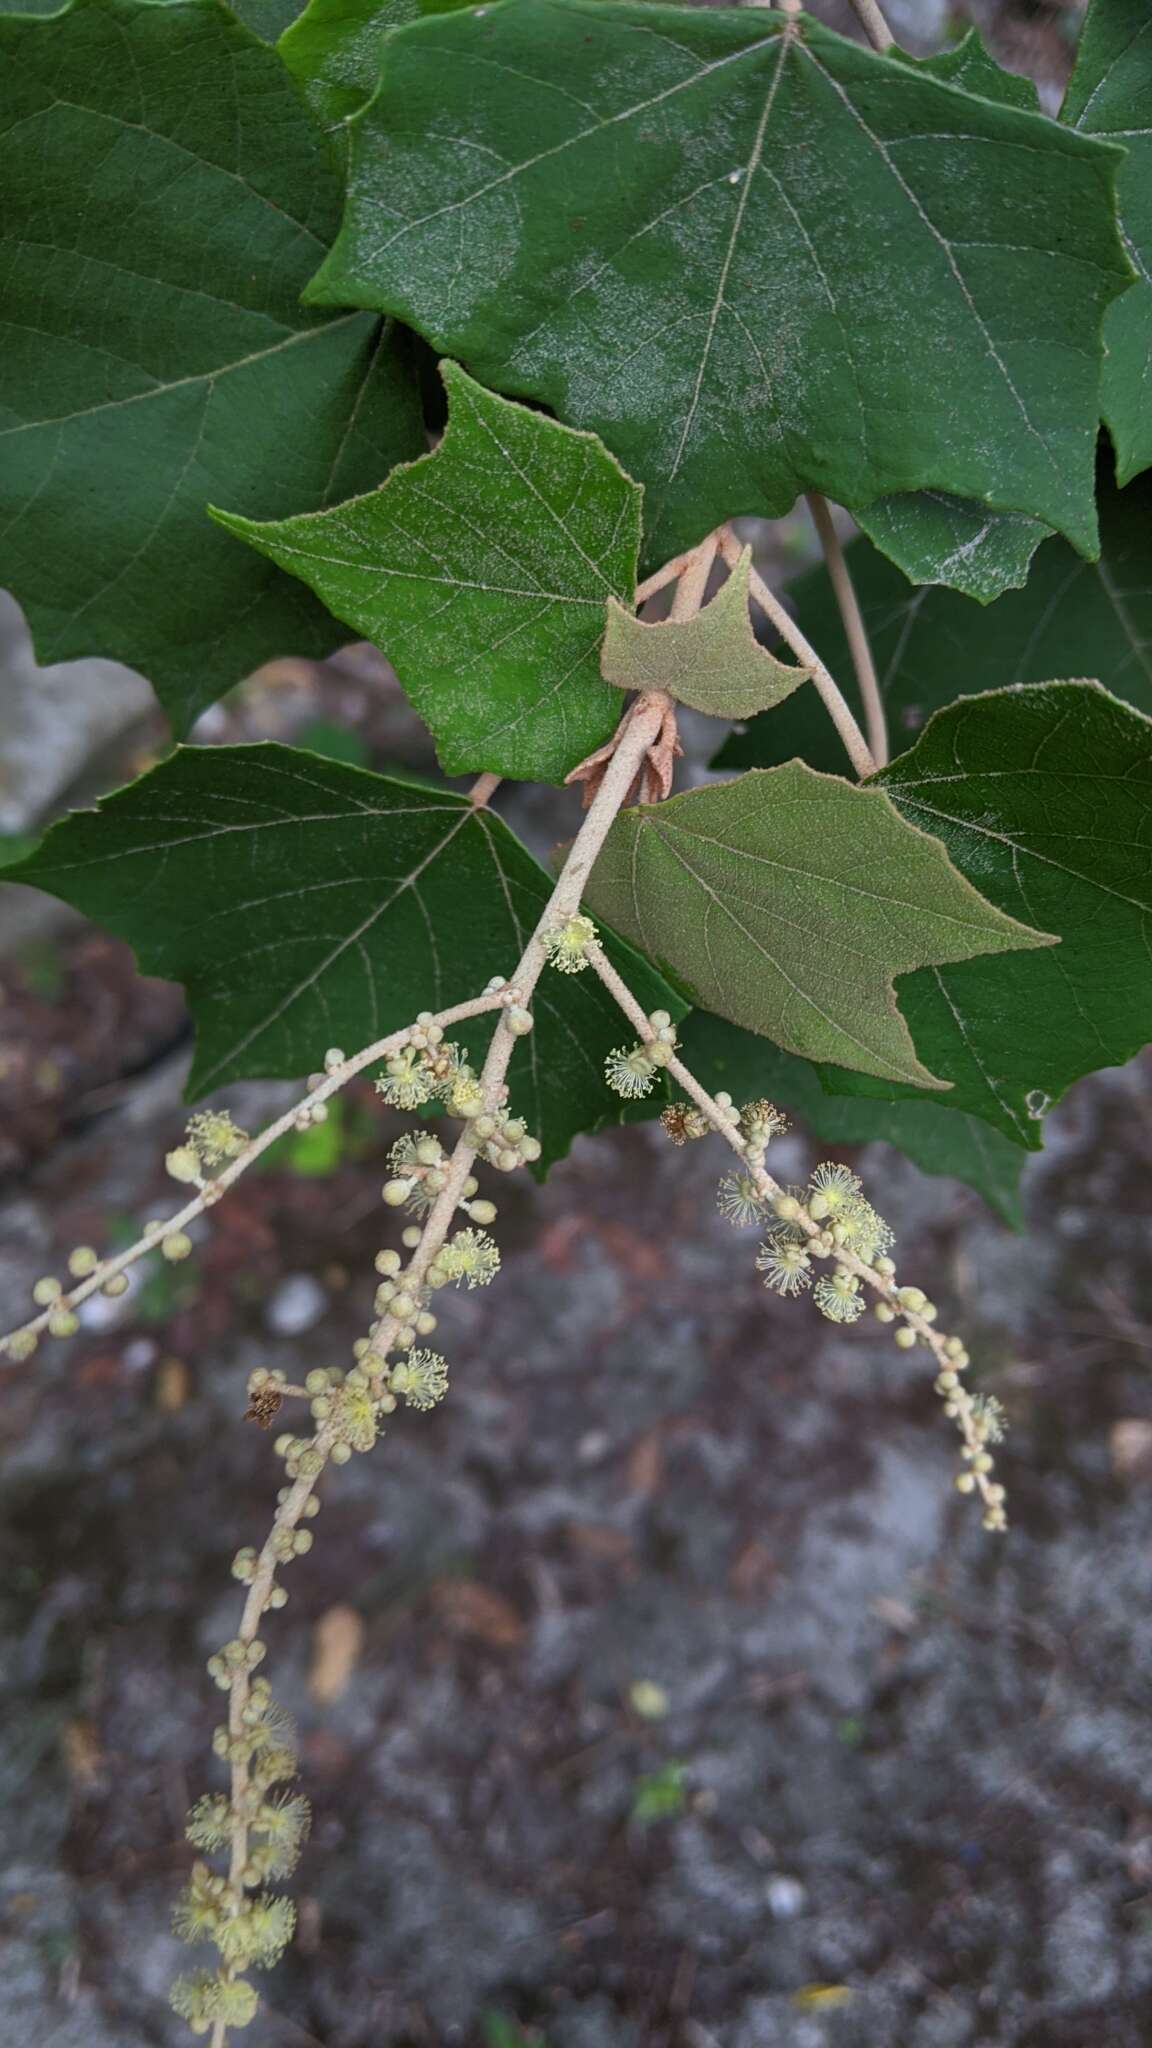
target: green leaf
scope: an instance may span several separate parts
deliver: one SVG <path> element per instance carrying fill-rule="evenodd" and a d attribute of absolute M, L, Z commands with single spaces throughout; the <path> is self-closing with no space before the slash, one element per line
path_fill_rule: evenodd
<path fill-rule="evenodd" d="M 921 60 L 904 59 L 920 70 L 981 97 L 1036 113 L 1041 110 L 1039 96 L 1035 83 L 1029 78 L 1002 68 L 985 48 L 978 29 L 971 28 L 953 48 Z"/>
<path fill-rule="evenodd" d="M 90 812 L 76 812 L 53 827 L 35 854 L 7 876 L 59 895 L 133 945 L 141 971 L 184 983 L 198 1036 L 189 1090 L 195 1097 L 238 1077 L 301 1076 L 317 1066 L 329 1044 L 355 1049 L 412 1020 L 423 1007 L 436 1010 L 480 992 L 494 972 L 511 973 L 551 892 L 552 882 L 497 816 L 458 797 L 266 742 L 251 746 L 182 750 Z M 564 1154 L 576 1132 L 622 1119 L 602 1073 L 604 1057 L 627 1035 L 615 1006 L 591 972 L 570 976 L 546 972 L 534 1003 L 536 1029 L 516 1049 L 511 1070 L 512 1097 L 544 1147 L 545 1164 Z M 682 1016 L 686 1006 L 630 948 L 609 937 L 608 949 L 644 1005 Z"/>
<path fill-rule="evenodd" d="M 1031 557 L 1050 530 L 1040 522 L 1015 513 L 1000 512 L 944 492 L 934 491 L 891 496 L 854 513 L 858 524 L 880 550 L 916 584 L 943 584 L 986 603 L 1025 582 Z M 979 96 L 1034 113 L 1040 111 L 1037 89 L 1031 80 L 1000 68 L 985 49 L 978 31 L 972 28 L 955 48 L 917 62 L 917 68 Z"/>
<path fill-rule="evenodd" d="M 763 1096 L 792 1111 L 810 1134 L 836 1146 L 883 1141 L 894 1145 L 926 1173 L 954 1177 L 974 1188 L 1013 1230 L 1024 1227 L 1019 1188 L 1025 1158 L 1020 1149 L 978 1118 L 953 1110 L 944 1097 L 887 1102 L 827 1094 L 816 1070 L 810 1063 L 785 1052 L 759 1036 L 704 1011 L 693 1011 L 680 1027 L 681 1055 L 689 1068 L 712 1092 L 725 1088 L 737 1103 Z"/>
<path fill-rule="evenodd" d="M 393 29 L 421 16 L 420 0 L 311 0 L 277 45 L 282 60 L 298 82 L 311 109 L 327 128 L 342 124 L 369 99 L 377 86 L 384 43 Z"/>
<path fill-rule="evenodd" d="M 920 1055 L 955 1083 L 950 1105 L 983 1117 L 1018 1143 L 1039 1150 L 1043 1116 L 1075 1079 L 1097 1068 L 1126 1061 L 1147 1041 L 1152 1013 L 1152 723 L 1091 682 L 1066 682 L 990 693 L 938 713 L 913 749 L 876 778 L 907 820 L 940 837 L 956 866 L 1000 909 L 1057 933 L 1062 943 L 1049 951 L 920 972 L 901 982 L 898 994 Z M 855 1083 L 835 1074 L 828 1085 L 855 1090 Z"/>
<path fill-rule="evenodd" d="M 1119 156 L 1036 115 L 969 95 L 897 59 L 877 57 L 810 22 L 771 12 L 557 0 L 497 0 L 497 4 L 415 23 L 393 34 L 378 93 L 356 121 L 345 227 L 309 296 L 396 311 L 487 382 L 545 401 L 559 416 L 596 429 L 646 488 L 649 556 L 662 559 L 734 513 L 782 514 L 807 486 L 850 506 L 929 486 L 1044 519 L 1088 550 L 1095 544 L 1092 475 L 1103 310 L 1131 276 L 1116 233 L 1112 187 Z"/>
<path fill-rule="evenodd" d="M 0 18 L 0 239 L 5 276 L 3 401 L 0 405 L 0 576 L 21 598 L 45 664 L 95 652 L 120 658 L 151 678 L 178 733 L 211 701 L 265 659 L 289 651 L 319 656 L 340 642 L 339 628 L 294 581 L 232 546 L 204 515 L 210 494 L 266 517 L 361 490 L 423 445 L 420 414 L 401 338 L 362 315 L 301 312 L 298 294 L 335 228 L 341 192 L 327 149 L 276 55 L 212 0 L 158 6 L 127 0 L 83 0 L 46 21 Z"/>
<path fill-rule="evenodd" d="M 256 34 L 265 42 L 274 43 L 296 18 L 300 8 L 300 0 L 227 0 L 233 12 Z"/>
<path fill-rule="evenodd" d="M 484 772 L 557 782 L 611 735 L 620 713 L 619 699 L 599 674 L 605 603 L 611 595 L 633 597 L 639 541 L 641 492 L 596 439 L 487 392 L 455 365 L 441 365 L 451 413 L 437 451 L 394 473 L 379 490 L 330 511 L 262 524 L 218 512 L 219 522 L 307 582 L 336 614 L 387 652 L 408 695 L 431 729 L 446 773 Z"/>
<path fill-rule="evenodd" d="M 767 1036 L 796 1054 L 923 1086 L 948 1086 L 921 1065 L 893 993 L 892 978 L 917 966 L 1051 943 L 1047 936 L 1001 914 L 952 868 L 938 840 L 908 826 L 881 791 L 815 773 L 799 761 L 771 772 L 758 772 L 620 814 L 586 890 L 590 903 L 656 961 L 669 964 L 700 1006 Z"/>
<path fill-rule="evenodd" d="M 846 552 L 873 648 L 893 752 L 902 753 L 938 708 L 997 684 L 1040 682 L 1059 672 L 1089 674 L 1140 709 L 1152 714 L 1152 476 L 1144 476 L 1121 493 L 1102 488 L 1100 500 L 1102 551 L 1099 562 L 1087 563 L 1056 537 L 1039 548 L 1026 588 L 984 608 L 950 591 L 911 589 L 904 577 L 864 541 L 853 542 Z M 801 692 L 780 710 L 728 739 L 717 758 L 719 767 L 765 765 L 800 754 L 817 767 L 842 768 L 841 746 L 815 692 Z M 822 568 L 798 580 L 791 591 L 799 624 L 847 687 L 852 667 L 832 589 Z"/>
<path fill-rule="evenodd" d="M 1093 0 L 1081 35 L 1076 64 L 1060 117 L 1083 135 L 1115 139 L 1128 151 L 1117 182 L 1123 241 L 1138 279 L 1107 314 L 1104 332 L 1107 351 L 1102 380 L 1103 415 L 1115 442 L 1119 480 L 1124 482 L 1152 463 L 1152 20 L 1145 0 Z"/>
<path fill-rule="evenodd" d="M 725 583 L 707 605 L 690 620 L 647 623 L 613 598 L 607 604 L 607 628 L 601 654 L 601 671 L 607 681 L 627 691 L 665 690 L 677 701 L 708 715 L 740 719 L 778 704 L 810 676 L 810 669 L 784 665 L 758 644 L 749 609 L 750 548 L 745 548 Z"/>
<path fill-rule="evenodd" d="M 853 514 L 872 543 L 916 585 L 941 584 L 985 604 L 1026 583 L 1031 561 L 1040 543 L 1049 537 L 1050 528 L 1023 515 L 993 511 L 940 491 L 893 495 Z"/>

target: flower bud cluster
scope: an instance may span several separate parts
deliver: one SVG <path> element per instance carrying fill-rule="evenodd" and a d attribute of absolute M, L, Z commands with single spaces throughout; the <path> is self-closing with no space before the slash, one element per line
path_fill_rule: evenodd
<path fill-rule="evenodd" d="M 267 1680 L 246 1678 L 255 1645 L 236 1641 L 219 1654 L 222 1663 L 247 1689 L 239 1716 L 243 1732 L 235 1735 L 227 1725 L 217 1729 L 213 1749 L 238 1772 L 231 1798 L 215 1794 L 199 1800 L 189 1815 L 186 1832 L 192 1845 L 207 1854 L 231 1852 L 239 1841 L 243 1862 L 238 1882 L 197 1860 L 173 1915 L 175 1931 L 188 1942 L 209 1941 L 217 1948 L 221 1967 L 181 1975 L 172 1988 L 171 2004 L 199 2036 L 218 2028 L 245 2027 L 255 2015 L 259 1999 L 243 1973 L 275 1964 L 291 1937 L 296 1916 L 290 1899 L 262 1889 L 269 1878 L 288 1875 L 295 1867 L 310 1824 L 310 1810 L 305 1798 L 274 1789 L 296 1774 L 296 1759 L 290 1719 L 275 1706 Z"/>
<path fill-rule="evenodd" d="M 542 943 L 548 959 L 559 971 L 570 974 L 582 971 L 588 964 L 588 946 L 597 940 L 597 928 L 591 919 L 580 913 L 558 922 L 542 935 Z"/>
<path fill-rule="evenodd" d="M 536 1163 L 541 1158 L 542 1148 L 539 1140 L 529 1132 L 523 1120 L 509 1114 L 506 1108 L 481 1112 L 470 1119 L 468 1136 L 479 1157 L 501 1171 L 510 1172 L 522 1166 Z"/>
<path fill-rule="evenodd" d="M 675 1028 L 668 1011 L 656 1010 L 649 1016 L 650 1035 L 630 1048 L 617 1048 L 610 1053 L 605 1062 L 605 1075 L 609 1086 L 627 1100 L 642 1097 L 649 1093 L 659 1071 L 667 1067 L 674 1056 L 678 1041 Z"/>

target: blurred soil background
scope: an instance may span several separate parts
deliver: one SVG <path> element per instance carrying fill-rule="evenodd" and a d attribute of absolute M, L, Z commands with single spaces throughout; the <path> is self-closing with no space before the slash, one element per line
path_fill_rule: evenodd
<path fill-rule="evenodd" d="M 336 1474 L 285 1614 L 270 1623 L 273 1682 L 298 1719 L 315 1831 L 296 1879 L 301 1938 L 269 1983 L 250 2048 L 1147 2048 L 1152 2041 L 1152 1182 L 1152 1068 L 1139 1062 L 1074 1089 L 1025 1177 L 1029 1235 L 1015 1239 L 957 1184 L 925 1178 L 882 1145 L 852 1156 L 898 1233 L 903 1266 L 929 1284 L 1009 1414 L 1010 1537 L 994 1541 L 952 1488 L 953 1446 L 925 1370 L 870 1324 L 846 1333 L 761 1290 L 752 1233 L 733 1234 L 713 1206 L 720 1160 L 707 1144 L 676 1152 L 649 1126 L 580 1143 L 543 1189 L 502 1182 L 500 1281 L 443 1313 L 452 1394 L 433 1416 L 400 1416 L 376 1453 Z M 264 1531 L 280 1473 L 267 1438 L 241 1420 L 250 1368 L 339 1362 L 367 1319 L 384 1155 L 398 1128 L 365 1084 L 324 1128 L 292 1142 L 197 1231 L 194 1257 L 88 1309 L 81 1337 L 0 1369 L 0 1762 L 2 2038 L 23 2048 L 168 2048 L 188 2037 L 166 2009 L 166 1986 L 187 1955 L 168 1932 L 187 1807 L 215 1778 L 208 1741 L 220 1707 L 203 1662 L 235 1626 L 231 1555 Z M 0 891 L 0 1327 L 23 1316 L 29 1285 L 78 1242 L 113 1243 L 171 1200 L 161 1162 L 180 1127 L 189 1032 L 178 990 L 136 976 L 128 951 L 44 896 Z M 155 759 L 166 738 L 145 685 L 105 661 L 35 672 L 15 607 L 0 612 L 0 828 L 6 848 Z M 199 742 L 278 737 L 381 767 L 434 765 L 381 657 L 359 647 L 320 667 L 285 659 L 204 716 Z M 999 55 L 1058 99 L 1077 9 L 972 4 Z M 549 795 L 506 792 L 509 820 L 539 848 L 571 823 Z M 931 48 L 959 24 L 946 6 L 887 3 L 902 40 Z M 267 1084 L 229 1091 L 238 1121 L 255 1129 L 291 1095 Z M 808 545 L 797 519 L 760 537 L 777 579 Z M 777 1172 L 799 1178 L 818 1155 L 800 1133 L 780 1143 Z"/>

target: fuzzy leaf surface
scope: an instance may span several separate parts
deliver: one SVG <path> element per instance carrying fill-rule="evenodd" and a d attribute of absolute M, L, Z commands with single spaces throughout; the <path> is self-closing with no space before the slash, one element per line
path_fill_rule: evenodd
<path fill-rule="evenodd" d="M 279 55 L 300 86 L 310 107 L 326 127 L 334 127 L 348 119 L 370 98 L 377 85 L 384 43 L 393 29 L 420 17 L 419 0 L 311 0 L 282 36 L 278 45 Z"/>
<path fill-rule="evenodd" d="M 179 733 L 205 705 L 272 654 L 323 654 L 339 643 L 339 628 L 297 583 L 232 546 L 204 514 L 210 495 L 267 516 L 362 490 L 423 445 L 421 414 L 401 340 L 364 314 L 323 315 L 300 307 L 300 292 L 336 229 L 341 196 L 329 149 L 275 55 L 214 0 L 153 5 L 134 0 L 79 0 L 47 20 L 0 17 L 0 250 L 4 371 L 0 421 L 0 578 L 21 598 L 44 664 L 92 653 L 117 657 L 149 676 Z"/>
<path fill-rule="evenodd" d="M 1085 562 L 1062 540 L 1052 537 L 1038 550 L 1026 587 L 984 608 L 953 592 L 912 588 L 899 572 L 863 539 L 851 543 L 847 556 L 872 645 L 894 755 L 909 747 L 935 710 L 996 685 L 1040 682 L 1064 671 L 1090 675 L 1144 712 L 1152 714 L 1152 476 L 1143 476 L 1120 493 L 1107 486 L 1100 495 L 1102 554 L 1097 562 Z M 841 746 L 814 692 L 801 692 L 770 718 L 756 719 L 744 734 L 732 734 L 718 754 L 717 766 L 767 765 L 799 754 L 819 768 L 842 767 Z M 790 591 L 799 623 L 839 679 L 851 677 L 851 663 L 830 584 L 821 568 L 799 579 Z"/>
<path fill-rule="evenodd" d="M 725 1088 L 737 1103 L 764 1096 L 795 1114 L 803 1131 L 837 1147 L 881 1141 L 895 1146 L 925 1172 L 957 1178 L 976 1190 L 1012 1229 L 1024 1227 L 1019 1188 L 1025 1157 L 1020 1148 L 980 1119 L 951 1109 L 946 1096 L 894 1102 L 828 1094 L 811 1064 L 710 1013 L 696 1010 L 680 1026 L 681 1053 L 686 1064 L 712 1093 Z"/>
<path fill-rule="evenodd" d="M 899 984 L 900 1001 L 921 1056 L 956 1083 L 950 1105 L 983 1117 L 1018 1143 L 1039 1150 L 1043 1116 L 1074 1080 L 1098 1067 L 1123 1063 L 1152 1035 L 1152 722 L 1091 682 L 1067 682 L 990 693 L 939 712 L 914 747 L 875 779 L 909 821 L 939 836 L 957 867 L 1003 910 L 1059 934 L 1062 943 L 1048 951 L 1008 956 L 991 968 L 975 962 L 917 973 Z M 852 1078 L 834 1074 L 829 1085 L 856 1089 Z"/>
<path fill-rule="evenodd" d="M 491 385 L 543 400 L 561 417 L 595 429 L 647 489 L 648 557 L 661 560 L 736 512 L 784 513 L 802 489 L 815 486 L 850 507 L 899 490 L 935 487 L 1044 519 L 1087 549 L 1095 545 L 1092 475 L 1103 310 L 1131 277 L 1114 224 L 1115 152 L 1021 109 L 972 96 L 910 64 L 863 50 L 811 22 L 759 9 L 695 9 L 584 0 L 497 0 L 495 5 L 413 23 L 392 36 L 378 94 L 356 121 L 345 226 L 310 295 L 397 312 Z"/>
<path fill-rule="evenodd" d="M 385 777 L 298 750 L 269 744 L 183 750 L 91 811 L 74 813 L 52 828 L 31 858 L 5 874 L 62 897 L 132 944 L 142 971 L 184 983 L 198 1036 L 189 1090 L 195 1097 L 240 1077 L 300 1076 L 314 1069 L 331 1043 L 353 1050 L 431 1010 L 480 993 L 493 972 L 512 971 L 550 894 L 552 882 L 499 818 L 452 793 Z M 628 1035 L 615 1006 L 590 971 L 571 977 L 547 970 L 535 999 L 536 1029 L 515 1048 L 510 1076 L 513 1099 L 544 1147 L 545 1164 L 563 1154 L 578 1131 L 621 1120 L 620 1105 L 604 1083 L 603 1058 Z M 686 1006 L 647 964 L 609 935 L 607 947 L 644 1004 L 682 1015 Z"/>
<path fill-rule="evenodd" d="M 789 1052 L 921 1086 L 949 1086 L 920 1064 L 891 982 L 914 966 L 1051 943 L 1046 935 L 1000 913 L 952 868 L 938 840 L 908 826 L 881 791 L 817 774 L 799 761 L 621 813 L 611 831 L 587 892 L 590 903 L 656 962 L 670 965 L 700 1006 L 771 1038 Z"/>
<path fill-rule="evenodd" d="M 484 390 L 454 364 L 442 365 L 450 419 L 436 451 L 395 472 L 379 490 L 328 511 L 265 524 L 217 513 L 221 523 L 307 583 L 334 613 L 387 652 L 407 693 L 433 732 L 442 766 L 450 775 L 478 771 L 557 782 L 611 734 L 620 714 L 619 700 L 598 669 L 605 603 L 612 596 L 632 598 L 639 544 L 641 492 L 597 440 Z"/>
<path fill-rule="evenodd" d="M 986 603 L 1025 581 L 1031 556 L 1051 529 L 1020 514 L 993 511 L 986 506 L 939 491 L 897 494 L 853 513 L 859 525 L 879 549 L 915 583 L 944 584 Z M 971 29 L 955 47 L 916 63 L 917 68 L 973 94 L 1035 113 L 1039 110 L 1039 98 L 1032 80 L 1002 69 L 987 52 L 977 29 Z"/>
<path fill-rule="evenodd" d="M 601 654 L 601 671 L 607 681 L 626 691 L 665 690 L 677 701 L 708 715 L 726 718 L 746 718 L 776 705 L 809 678 L 811 670 L 781 663 L 758 643 L 749 610 L 750 547 L 745 549 L 729 577 L 709 603 L 690 620 L 647 623 L 613 598 L 607 605 L 607 628 Z"/>
<path fill-rule="evenodd" d="M 1152 464 L 1152 17 L 1144 0 L 1093 0 L 1084 24 L 1061 118 L 1079 133 L 1114 140 L 1128 152 L 1117 179 L 1123 241 L 1136 273 L 1136 282 L 1108 312 L 1105 324 L 1106 357 L 1102 382 L 1103 415 L 1115 442 L 1119 477 L 1122 483 Z"/>
<path fill-rule="evenodd" d="M 941 491 L 889 496 L 854 514 L 859 526 L 875 547 L 915 585 L 943 585 L 983 604 L 991 603 L 1008 590 L 1025 586 L 1034 552 L 1052 531 L 1038 521 L 1013 513 L 997 512 Z"/>

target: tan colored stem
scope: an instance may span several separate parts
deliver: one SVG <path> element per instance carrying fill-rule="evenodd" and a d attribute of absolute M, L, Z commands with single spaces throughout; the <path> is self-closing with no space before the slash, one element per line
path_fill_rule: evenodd
<path fill-rule="evenodd" d="M 810 491 L 807 499 L 822 547 L 829 576 L 840 613 L 864 708 L 869 747 L 878 767 L 884 767 L 890 759 L 886 718 L 868 635 L 848 566 L 827 500 L 820 492 Z"/>
<path fill-rule="evenodd" d="M 671 1075 L 740 1159 L 743 1168 L 769 1203 L 786 1192 L 761 1165 L 750 1159 L 737 1115 L 722 1108 L 684 1064 L 674 1055 L 664 1070 Z M 941 1372 L 949 1370 L 951 1363 L 944 1349 L 945 1335 L 918 1313 L 902 1306 L 895 1280 L 881 1274 L 854 1253 L 839 1245 L 828 1257 L 855 1274 L 908 1325 L 931 1351 Z M 655 1036 L 645 1011 L 596 943 L 586 949 L 590 964 L 645 1044 Z M 966 1446 L 975 1453 L 984 1445 L 972 1399 L 962 1384 L 950 1398 L 956 1403 L 958 1424 Z M 801 1205 L 796 1221 L 811 1239 L 821 1236 L 821 1224 Z M 996 1505 L 988 1477 L 975 1469 L 972 1474 L 987 1508 Z"/>
<path fill-rule="evenodd" d="M 503 777 L 488 771 L 479 777 L 469 793 L 469 800 L 474 808 L 485 807 L 500 784 Z"/>
<path fill-rule="evenodd" d="M 841 691 L 817 652 L 754 567 L 749 571 L 749 590 L 752 597 L 811 673 L 813 684 L 825 705 L 858 775 L 865 777 L 875 772 L 877 765 L 857 722 Z M 720 531 L 719 550 L 728 567 L 734 567 L 743 552 L 730 527 Z"/>
<path fill-rule="evenodd" d="M 92 1274 L 64 1292 L 39 1314 L 20 1327 L 0 1337 L 0 1351 L 12 1335 L 39 1333 L 58 1309 L 75 1309 L 115 1276 L 157 1248 L 166 1236 L 180 1231 L 212 1205 L 273 1143 L 293 1129 L 301 1112 L 329 1099 L 365 1068 L 403 1047 L 410 1035 L 410 1027 L 403 1027 L 352 1055 L 282 1115 L 256 1136 L 178 1211 L 148 1229 L 131 1247 L 99 1264 Z M 444 1028 L 501 1007 L 504 999 L 500 992 L 488 992 L 442 1011 L 434 1020 Z"/>
<path fill-rule="evenodd" d="M 851 0 L 854 10 L 874 49 L 883 54 L 894 46 L 895 38 L 882 12 L 877 0 Z"/>

